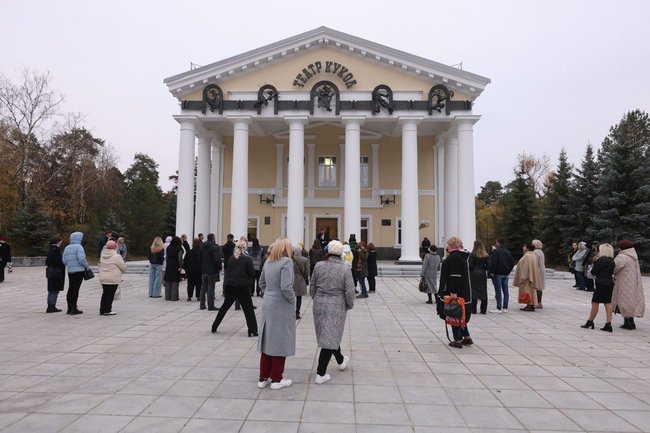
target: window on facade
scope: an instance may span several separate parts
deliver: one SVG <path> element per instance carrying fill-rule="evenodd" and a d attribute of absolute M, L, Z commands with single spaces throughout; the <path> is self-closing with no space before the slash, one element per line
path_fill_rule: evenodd
<path fill-rule="evenodd" d="M 360 231 L 361 231 L 360 235 L 361 241 L 365 242 L 366 244 L 369 242 L 368 237 L 369 219 L 367 218 L 362 218 L 360 222 Z"/>
<path fill-rule="evenodd" d="M 318 159 L 318 187 L 336 187 L 336 156 L 320 156 Z"/>
<path fill-rule="evenodd" d="M 252 243 L 252 240 L 257 238 L 258 240 L 258 218 L 256 217 L 249 217 L 248 220 L 247 236 L 250 242 L 251 241 Z"/>
<path fill-rule="evenodd" d="M 365 188 L 369 187 L 369 160 L 368 156 L 360 156 L 360 187 Z"/>

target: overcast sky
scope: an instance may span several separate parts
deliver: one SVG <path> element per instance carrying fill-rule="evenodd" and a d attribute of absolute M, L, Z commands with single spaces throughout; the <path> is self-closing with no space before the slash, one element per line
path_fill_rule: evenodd
<path fill-rule="evenodd" d="M 171 116 L 178 112 L 178 104 L 167 90 L 162 79 L 188 70 L 191 62 L 204 65 L 307 31 L 322 25 L 452 66 L 461 62 L 464 70 L 488 77 L 492 80 L 475 105 L 475 112 L 483 116 L 474 129 L 476 190 L 488 180 L 510 181 L 518 153 L 547 154 L 554 165 L 561 148 L 565 147 L 572 162 L 579 164 L 588 141 L 599 146 L 611 125 L 617 123 L 625 112 L 637 108 L 650 112 L 650 1 L 434 1 L 430 0 L 314 1 L 131 1 L 3 0 L 1 9 L 0 28 L 0 72 L 16 80 L 24 67 L 51 72 L 51 86 L 66 96 L 64 111 L 85 113 L 87 128 L 117 149 L 120 170 L 130 166 L 135 152 L 147 153 L 159 163 L 163 190 L 172 185 L 165 179 L 177 169 L 179 128 Z"/>

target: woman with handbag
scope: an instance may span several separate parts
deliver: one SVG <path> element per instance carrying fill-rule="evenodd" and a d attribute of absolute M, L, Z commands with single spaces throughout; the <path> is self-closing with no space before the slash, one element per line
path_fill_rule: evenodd
<path fill-rule="evenodd" d="M 438 253 L 436 245 L 430 245 L 428 249 L 428 253 L 425 255 L 420 275 L 421 279 L 421 287 L 422 285 L 422 280 L 426 286 L 425 291 L 428 297 L 427 304 L 433 304 L 433 295 L 436 294 L 437 290 L 438 270 L 441 262 L 441 259 Z"/>
<path fill-rule="evenodd" d="M 48 292 L 47 301 L 48 306 L 46 312 L 47 313 L 61 312 L 63 310 L 56 308 L 57 299 L 59 292 L 64 290 L 65 274 L 65 266 L 62 260 L 62 256 L 60 247 L 62 242 L 61 237 L 55 237 L 50 242 L 50 248 L 46 260 L 46 264 L 47 290 Z"/>
<path fill-rule="evenodd" d="M 86 277 L 86 271 L 90 269 L 83 246 L 81 245 L 83 238 L 83 232 L 73 232 L 70 236 L 70 244 L 63 250 L 62 261 L 67 268 L 69 284 L 67 296 L 67 303 L 68 305 L 67 314 L 74 315 L 82 314 L 84 312 L 79 310 L 77 305 L 80 287 L 83 281 Z"/>
<path fill-rule="evenodd" d="M 471 316 L 471 308 L 468 304 L 472 304 L 472 299 L 468 261 L 469 261 L 469 252 L 463 249 L 463 244 L 461 239 L 455 236 L 448 239 L 447 244 L 447 258 L 442 262 L 439 289 L 439 296 L 442 297 L 448 295 L 453 300 L 458 298 L 462 298 L 466 307 L 465 308 L 464 326 L 452 326 L 454 340 L 450 341 L 449 345 L 456 348 L 461 348 L 465 345 L 472 345 L 473 343 L 467 325 Z"/>
<path fill-rule="evenodd" d="M 112 311 L 112 304 L 119 284 L 122 280 L 122 274 L 126 271 L 127 267 L 121 255 L 117 251 L 118 246 L 115 241 L 109 240 L 102 251 L 99 266 L 99 280 L 102 285 L 103 292 L 100 303 L 100 315 L 105 316 L 115 315 L 116 313 Z"/>
<path fill-rule="evenodd" d="M 596 259 L 593 263 L 591 273 L 595 279 L 595 289 L 592 298 L 591 310 L 587 322 L 580 327 L 594 329 L 594 320 L 598 314 L 599 304 L 603 303 L 605 307 L 606 317 L 606 325 L 599 330 L 609 332 L 613 332 L 611 324 L 613 312 L 612 307 L 612 296 L 614 285 L 614 280 L 613 276 L 615 268 L 614 252 L 613 248 L 610 244 L 604 243 L 599 246 L 598 255 Z"/>
<path fill-rule="evenodd" d="M 513 284 L 519 288 L 519 303 L 527 305 L 519 310 L 523 311 L 529 311 L 534 312 L 538 304 L 537 290 L 540 288 L 541 280 L 537 256 L 534 253 L 535 247 L 532 243 L 528 242 L 523 245 L 522 249 L 524 254 L 517 264 Z"/>

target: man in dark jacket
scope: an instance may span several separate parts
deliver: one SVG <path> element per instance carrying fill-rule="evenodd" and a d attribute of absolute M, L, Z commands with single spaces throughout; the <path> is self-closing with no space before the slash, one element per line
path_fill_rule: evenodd
<path fill-rule="evenodd" d="M 209 233 L 207 239 L 201 248 L 201 262 L 202 280 L 200 300 L 200 310 L 206 309 L 205 302 L 207 293 L 208 311 L 216 311 L 217 309 L 214 304 L 215 294 L 215 283 L 220 280 L 220 272 L 222 268 L 221 259 L 221 249 L 215 242 L 215 237 L 214 233 Z"/>
<path fill-rule="evenodd" d="M 454 340 L 448 344 L 453 347 L 461 348 L 465 345 L 473 345 L 467 326 L 471 316 L 471 305 L 472 301 L 471 290 L 471 282 L 469 272 L 469 252 L 463 249 L 461 240 L 457 237 L 451 237 L 447 242 L 447 248 L 448 256 L 442 263 L 440 275 L 439 296 L 443 297 L 448 295 L 452 298 L 462 298 L 465 302 L 465 326 L 452 326 Z"/>
<path fill-rule="evenodd" d="M 514 260 L 511 253 L 504 246 L 503 239 L 497 239 L 494 248 L 490 257 L 490 266 L 489 264 L 490 274 L 495 290 L 495 294 L 497 305 L 496 310 L 490 310 L 490 313 L 507 313 L 509 297 L 508 282 L 508 277 L 514 266 Z"/>
<path fill-rule="evenodd" d="M 232 234 L 228 234 L 227 237 L 227 241 L 222 247 L 222 252 L 224 264 L 224 269 L 228 268 L 227 267 L 228 260 L 233 254 L 235 246 L 234 239 L 234 235 Z"/>
<path fill-rule="evenodd" d="M 4 281 L 5 277 L 5 267 L 9 266 L 12 262 L 11 251 L 10 245 L 6 242 L 6 238 L 0 234 L 0 283 Z M 10 273 L 12 268 L 9 268 Z"/>

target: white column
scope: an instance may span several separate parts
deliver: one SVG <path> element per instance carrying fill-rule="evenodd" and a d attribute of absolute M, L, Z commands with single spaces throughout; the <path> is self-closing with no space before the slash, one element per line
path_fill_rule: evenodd
<path fill-rule="evenodd" d="M 474 189 L 473 137 L 473 126 L 474 120 L 458 120 L 457 130 L 458 142 L 458 227 L 458 233 L 464 244 L 465 248 L 471 250 L 473 243 L 476 238 L 475 194 Z"/>
<path fill-rule="evenodd" d="M 436 201 L 437 218 L 436 221 L 436 230 L 437 234 L 436 241 L 438 246 L 444 248 L 445 237 L 444 198 L 445 197 L 444 190 L 444 167 L 445 157 L 444 138 L 438 137 L 436 145 Z"/>
<path fill-rule="evenodd" d="M 457 199 L 458 195 L 458 141 L 456 135 L 453 133 L 445 138 L 445 146 L 444 159 L 445 163 L 444 182 L 445 187 L 444 194 L 444 205 L 445 241 L 454 236 L 458 236 L 458 203 Z"/>
<path fill-rule="evenodd" d="M 276 183 L 275 187 L 276 193 L 276 199 L 281 199 L 283 195 L 283 184 L 284 150 L 284 143 L 276 143 Z"/>
<path fill-rule="evenodd" d="M 194 166 L 195 144 L 195 125 L 194 120 L 184 119 L 180 121 L 180 132 L 179 155 L 178 180 L 176 220 L 176 232 L 179 236 L 184 233 L 193 238 L 194 192 Z"/>
<path fill-rule="evenodd" d="M 231 212 L 230 233 L 234 234 L 235 239 L 247 235 L 248 215 L 248 149 L 249 129 L 250 117 L 245 118 L 234 118 L 233 149 L 233 164 L 231 188 Z"/>
<path fill-rule="evenodd" d="M 218 202 L 223 203 L 224 176 L 225 156 L 225 146 L 222 142 L 218 147 L 219 149 L 220 161 L 218 191 Z M 223 206 L 219 206 L 218 215 L 218 219 L 217 230 L 215 234 L 217 235 L 217 239 L 221 239 L 223 243 L 223 234 L 224 231 L 223 226 L 223 215 L 224 211 Z"/>
<path fill-rule="evenodd" d="M 219 211 L 221 206 L 220 191 L 221 169 L 221 151 L 222 145 L 218 138 L 214 137 L 211 146 L 211 167 L 210 190 L 210 209 L 209 232 L 217 234 L 216 235 L 218 243 L 220 240 L 219 225 Z"/>
<path fill-rule="evenodd" d="M 421 261 L 419 253 L 419 196 L 418 173 L 418 140 L 417 125 L 421 119 L 400 119 L 402 126 L 402 180 L 401 185 L 402 189 L 401 194 L 401 252 L 400 261 Z"/>
<path fill-rule="evenodd" d="M 315 143 L 308 143 L 307 146 L 308 151 L 307 154 L 307 165 L 308 163 L 307 176 L 308 176 L 307 181 L 308 188 L 307 195 L 308 198 L 314 198 L 315 186 Z"/>
<path fill-rule="evenodd" d="M 364 118 L 356 117 L 342 120 L 345 125 L 345 173 L 344 196 L 344 240 L 348 240 L 351 234 L 355 234 L 357 241 L 361 240 L 360 235 L 361 202 L 360 193 L 360 128 Z"/>
<path fill-rule="evenodd" d="M 198 133 L 197 158 L 197 173 L 196 198 L 194 226 L 196 233 L 203 233 L 207 235 L 210 225 L 210 211 L 211 207 L 210 186 L 210 181 L 211 175 L 210 171 L 211 159 L 211 145 L 212 135 L 205 133 Z"/>
<path fill-rule="evenodd" d="M 345 143 L 339 144 L 340 150 L 339 154 L 338 171 L 337 175 L 339 176 L 339 199 L 344 199 L 345 181 Z M 345 240 L 347 241 L 347 237 Z"/>
<path fill-rule="evenodd" d="M 285 119 L 289 124 L 289 149 L 287 209 L 287 236 L 291 241 L 293 245 L 304 241 L 304 131 L 304 126 L 307 122 L 307 117 L 294 117 Z"/>
<path fill-rule="evenodd" d="M 376 143 L 371 144 L 372 152 L 372 194 L 373 202 L 377 203 L 377 200 L 379 197 L 379 145 L 380 144 Z"/>

